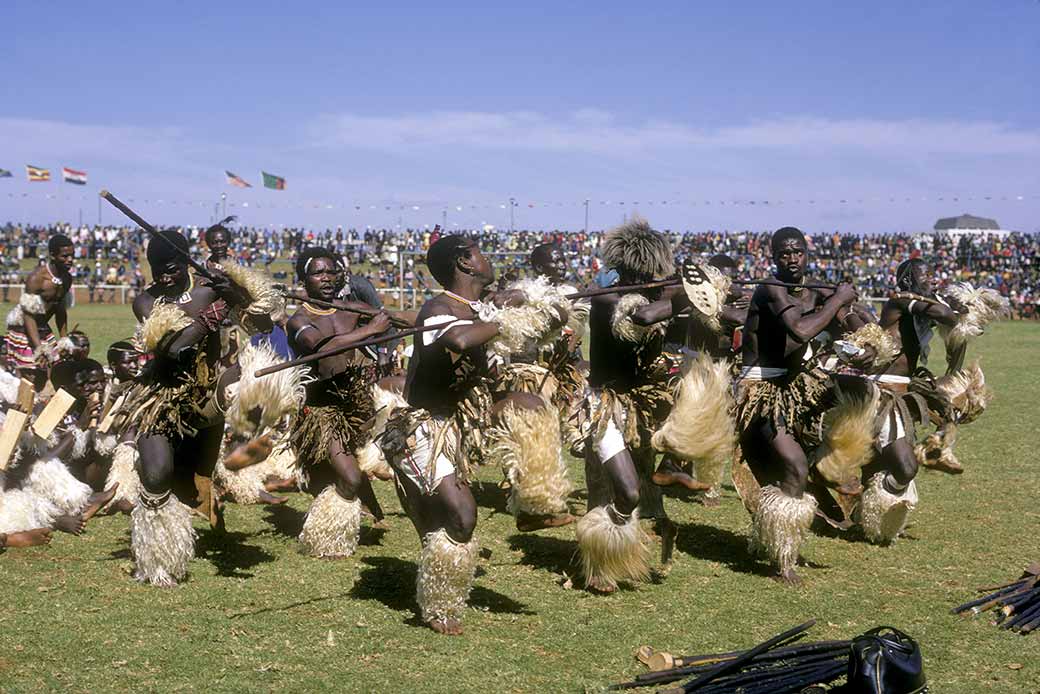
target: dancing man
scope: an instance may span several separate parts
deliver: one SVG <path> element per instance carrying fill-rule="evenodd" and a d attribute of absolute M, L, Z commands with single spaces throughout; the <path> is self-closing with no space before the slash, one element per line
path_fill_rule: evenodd
<path fill-rule="evenodd" d="M 315 381 L 309 385 L 305 409 L 296 419 L 291 436 L 299 467 L 305 472 L 306 488 L 315 497 L 299 537 L 304 549 L 313 556 L 333 558 L 350 556 L 357 548 L 363 504 L 379 523 L 384 517 L 369 480 L 358 466 L 357 452 L 366 442 L 366 425 L 375 414 L 371 387 L 376 379 L 376 365 L 362 350 L 351 350 L 339 355 L 320 359 L 313 370 Z M 361 325 L 361 314 L 353 311 L 318 307 L 305 301 L 287 323 L 290 346 L 297 355 L 304 356 L 386 333 L 390 325 L 390 316 L 383 311 Z M 325 248 L 311 247 L 302 252 L 297 260 L 296 273 L 310 299 L 333 302 L 345 285 L 345 273 L 340 257 Z"/>
<path fill-rule="evenodd" d="M 777 280 L 795 287 L 772 282 L 758 286 L 752 297 L 743 334 L 743 365 L 741 390 L 736 401 L 741 451 L 762 489 L 752 520 L 751 549 L 765 552 L 779 580 L 793 585 L 801 581 L 795 571 L 801 546 L 816 512 L 816 500 L 806 492 L 810 474 L 807 450 L 818 445 L 830 385 L 828 376 L 811 366 L 812 341 L 836 322 L 848 317 L 857 292 L 848 284 L 841 284 L 828 296 L 815 289 L 797 287 L 804 282 L 808 251 L 804 234 L 793 226 L 776 230 L 771 239 L 771 248 Z"/>

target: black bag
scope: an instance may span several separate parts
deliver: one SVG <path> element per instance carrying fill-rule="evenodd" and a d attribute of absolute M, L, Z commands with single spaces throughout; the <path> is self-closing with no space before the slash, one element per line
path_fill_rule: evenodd
<path fill-rule="evenodd" d="M 927 691 L 926 678 L 923 669 L 921 653 L 917 642 L 906 634 L 892 627 L 881 626 L 870 630 L 852 640 L 847 685 L 842 691 L 851 694 L 918 694 Z"/>

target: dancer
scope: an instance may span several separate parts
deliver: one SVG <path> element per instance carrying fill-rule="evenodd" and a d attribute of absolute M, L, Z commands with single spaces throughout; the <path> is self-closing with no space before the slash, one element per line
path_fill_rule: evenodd
<path fill-rule="evenodd" d="M 743 365 L 741 388 L 736 401 L 741 450 L 762 489 L 752 521 L 751 548 L 765 552 L 778 580 L 792 585 L 801 581 L 795 571 L 800 548 L 816 512 L 816 500 L 806 492 L 809 476 L 807 449 L 817 446 L 830 387 L 828 376 L 811 367 L 811 343 L 815 337 L 851 313 L 850 305 L 856 300 L 856 291 L 848 284 L 840 284 L 829 297 L 814 289 L 792 288 L 772 283 L 760 285 L 753 294 L 743 333 Z M 783 227 L 772 235 L 771 248 L 778 281 L 795 285 L 803 283 L 808 251 L 804 235 L 794 227 Z"/>
<path fill-rule="evenodd" d="M 375 414 L 371 389 L 376 375 L 375 365 L 361 350 L 352 350 L 337 356 L 321 359 L 313 369 L 315 381 L 308 386 L 306 409 L 296 418 L 291 436 L 299 468 L 306 478 L 305 489 L 315 497 L 301 532 L 300 541 L 305 551 L 315 557 L 338 558 L 352 555 L 358 543 L 362 505 L 380 522 L 383 515 L 368 478 L 359 468 L 356 453 L 364 445 L 366 424 Z M 305 301 L 286 324 L 292 350 L 301 356 L 347 344 L 385 333 L 390 326 L 389 314 L 382 312 L 360 325 L 361 314 L 346 310 L 319 308 Z M 326 248 L 312 247 L 300 253 L 295 270 L 309 298 L 332 302 L 344 287 L 345 277 L 340 259 Z"/>
<path fill-rule="evenodd" d="M 653 471 L 654 454 L 650 437 L 673 403 L 667 383 L 669 374 L 660 361 L 664 325 L 632 316 L 651 303 L 654 293 L 646 290 L 627 294 L 610 293 L 594 297 L 591 304 L 589 394 L 587 400 L 591 429 L 585 449 L 585 465 L 589 491 L 589 511 L 575 525 L 587 588 L 607 594 L 616 590 L 620 581 L 644 580 L 650 575 L 648 539 L 639 524 L 641 502 L 646 505 L 646 495 L 658 488 L 648 481 Z M 603 239 L 602 254 L 606 265 L 618 272 L 618 282 L 623 285 L 642 283 L 671 276 L 674 272 L 671 249 L 665 237 L 639 217 L 609 232 Z M 665 543 L 669 541 L 670 528 L 657 490 L 655 511 L 665 527 Z"/>
<path fill-rule="evenodd" d="M 67 310 L 71 305 L 73 297 L 70 291 L 72 283 L 70 271 L 74 262 L 74 247 L 70 237 L 57 233 L 48 240 L 48 258 L 27 277 L 23 291 L 18 303 L 7 315 L 7 355 L 18 375 L 33 381 L 38 392 L 47 382 L 47 370 L 55 358 L 54 351 L 57 341 L 49 323 L 53 317 L 59 338 L 67 335 Z"/>

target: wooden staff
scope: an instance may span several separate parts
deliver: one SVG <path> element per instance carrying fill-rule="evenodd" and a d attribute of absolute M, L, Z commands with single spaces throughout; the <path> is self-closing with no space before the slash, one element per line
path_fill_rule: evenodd
<path fill-rule="evenodd" d="M 283 291 L 282 294 L 287 298 L 325 308 L 330 308 L 355 313 L 366 316 L 373 317 L 380 314 L 381 310 L 373 308 L 366 308 L 341 302 L 331 301 L 327 301 L 299 295 L 288 291 Z M 390 317 L 391 322 L 397 327 L 406 328 L 411 328 L 415 326 L 411 323 L 387 312 Z"/>
<path fill-rule="evenodd" d="M 417 334 L 433 330 L 447 328 L 457 321 L 445 323 L 416 327 L 390 335 L 383 335 L 352 343 L 331 349 L 319 351 L 303 357 L 273 365 L 259 370 L 255 372 L 255 377 L 259 378 L 282 370 L 312 363 L 322 359 L 335 356 L 358 348 L 380 344 L 405 338 Z"/>
<path fill-rule="evenodd" d="M 186 251 L 178 246 L 163 235 L 153 226 L 109 192 L 102 189 L 100 196 L 114 206 L 148 233 L 152 239 L 159 239 L 183 259 L 199 274 L 205 278 L 212 281 L 216 278 L 204 265 L 196 260 Z"/>
<path fill-rule="evenodd" d="M 668 278 L 670 279 L 658 280 L 639 284 L 614 286 L 582 291 L 564 295 L 569 299 L 579 299 L 615 293 L 623 293 L 674 286 L 682 283 L 681 278 Z M 805 283 L 799 284 L 782 282 L 770 279 L 771 280 L 731 280 L 731 284 L 744 285 L 757 285 L 768 284 L 790 288 L 802 288 L 832 290 L 836 289 L 836 285 L 817 283 Z"/>

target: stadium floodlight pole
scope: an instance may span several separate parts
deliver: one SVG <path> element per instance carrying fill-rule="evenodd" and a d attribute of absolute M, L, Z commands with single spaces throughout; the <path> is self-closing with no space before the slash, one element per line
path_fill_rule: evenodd
<path fill-rule="evenodd" d="M 509 198 L 510 206 L 510 233 L 512 234 L 514 231 L 514 209 L 516 205 L 514 196 Z"/>
<path fill-rule="evenodd" d="M 588 233 L 589 219 L 589 205 L 590 201 L 587 197 L 584 201 L 585 213 L 585 217 L 584 232 L 587 236 Z"/>
<path fill-rule="evenodd" d="M 226 204 L 227 197 L 226 193 L 221 193 L 222 209 L 222 217 L 226 217 Z"/>
<path fill-rule="evenodd" d="M 166 244 L 175 254 L 180 256 L 201 276 L 211 281 L 217 278 L 201 263 L 194 259 L 189 252 L 182 249 L 165 236 L 159 233 L 157 229 L 141 217 L 117 198 L 106 190 L 101 190 L 99 196 L 106 200 L 148 233 L 153 240 L 157 239 Z"/>

